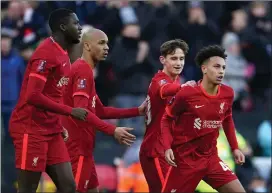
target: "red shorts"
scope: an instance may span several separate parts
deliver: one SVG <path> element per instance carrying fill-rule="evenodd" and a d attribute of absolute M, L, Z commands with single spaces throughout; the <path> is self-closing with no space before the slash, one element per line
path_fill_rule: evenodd
<path fill-rule="evenodd" d="M 42 136 L 42 135 L 25 134 L 17 133 L 10 133 L 11 137 L 12 137 L 14 146 L 15 146 L 16 168 L 24 170 L 32 171 L 37 172 L 44 172 L 47 165 L 53 165 L 66 162 L 70 162 L 70 158 L 64 141 L 62 137 L 61 133 L 54 134 Z"/>
<path fill-rule="evenodd" d="M 164 157 L 158 157 L 154 158 L 145 156 L 140 154 L 140 161 L 142 169 L 149 187 L 149 192 L 161 192 L 163 184 L 164 184 L 165 180 L 165 178 L 170 170 L 171 166 L 167 163 Z"/>
<path fill-rule="evenodd" d="M 77 188 L 76 189 L 78 192 L 83 193 L 87 192 L 89 189 L 93 189 L 99 186 L 96 170 L 95 168 L 95 164 L 93 156 L 71 156 L 71 158 L 72 168 L 76 184 Z"/>
<path fill-rule="evenodd" d="M 190 155 L 183 158 L 179 157 L 176 162 L 179 167 L 172 167 L 172 169 L 168 176 L 166 176 L 165 184 L 164 184 L 162 192 L 194 192 L 197 186 L 201 180 L 203 180 L 215 189 L 216 189 L 232 181 L 237 179 L 237 176 L 229 168 L 218 156 L 219 155 L 214 155 L 208 158 L 196 156 L 197 155 Z"/>

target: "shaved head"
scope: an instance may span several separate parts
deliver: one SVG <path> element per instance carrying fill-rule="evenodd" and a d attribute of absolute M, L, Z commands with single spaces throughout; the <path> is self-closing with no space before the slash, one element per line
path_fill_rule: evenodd
<path fill-rule="evenodd" d="M 108 38 L 106 34 L 102 31 L 98 29 L 94 28 L 88 28 L 83 34 L 81 43 L 83 47 L 83 54 L 91 56 L 92 60 L 96 63 L 99 61 L 105 60 L 108 54 L 109 47 L 108 46 Z"/>
<path fill-rule="evenodd" d="M 82 43 L 86 42 L 90 42 L 102 40 L 106 40 L 108 41 L 107 35 L 102 31 L 98 29 L 94 28 L 91 28 L 87 30 L 83 35 L 82 39 Z"/>

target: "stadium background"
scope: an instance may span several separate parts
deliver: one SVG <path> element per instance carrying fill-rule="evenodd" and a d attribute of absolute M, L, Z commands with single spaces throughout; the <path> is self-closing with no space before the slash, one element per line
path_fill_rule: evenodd
<path fill-rule="evenodd" d="M 271 60 L 272 20 L 271 2 L 170 2 L 161 0 L 148 2 L 108 1 L 99 0 L 90 2 L 76 1 L 53 1 L 47 2 L 39 1 L 19 1 L 1 2 L 1 126 L 1 143 L 2 147 L 1 164 L 1 184 L 3 192 L 15 192 L 16 182 L 16 172 L 14 168 L 14 150 L 7 132 L 10 114 L 17 100 L 26 64 L 38 43 L 50 34 L 47 21 L 50 12 L 57 8 L 68 8 L 76 12 L 84 29 L 93 26 L 103 30 L 109 36 L 110 52 L 107 61 L 100 64 L 95 72 L 97 91 L 104 104 L 120 107 L 127 107 L 138 106 L 145 97 L 150 80 L 156 71 L 162 67 L 158 60 L 160 44 L 165 41 L 175 38 L 183 39 L 188 42 L 190 49 L 182 75 L 182 81 L 191 80 L 199 80 L 201 74 L 199 70 L 194 64 L 193 58 L 201 47 L 211 44 L 220 44 L 226 48 L 228 55 L 225 82 L 235 89 L 234 118 L 239 135 L 239 143 L 247 157 L 247 162 L 243 167 L 235 167 L 223 132 L 218 141 L 218 147 L 222 158 L 234 169 L 247 190 L 253 192 L 271 192 L 271 77 L 272 65 Z M 146 191 L 146 185 L 139 165 L 138 154 L 139 148 L 144 131 L 144 123 L 142 118 L 125 120 L 109 120 L 110 122 L 134 127 L 138 140 L 131 148 L 127 149 L 117 144 L 112 137 L 98 133 L 96 143 L 95 158 L 102 191 L 137 192 Z M 39 190 L 47 192 L 54 191 L 54 187 L 48 178 L 44 175 Z M 197 191 L 210 191 L 204 184 Z"/>

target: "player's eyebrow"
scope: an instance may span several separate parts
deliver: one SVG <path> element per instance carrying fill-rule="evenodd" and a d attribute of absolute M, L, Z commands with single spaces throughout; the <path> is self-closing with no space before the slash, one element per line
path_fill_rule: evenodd
<path fill-rule="evenodd" d="M 108 41 L 104 39 L 100 40 L 99 39 L 99 43 L 107 43 Z"/>

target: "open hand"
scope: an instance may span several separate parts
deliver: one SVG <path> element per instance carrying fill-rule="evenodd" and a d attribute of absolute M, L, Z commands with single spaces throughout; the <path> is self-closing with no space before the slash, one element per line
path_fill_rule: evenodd
<path fill-rule="evenodd" d="M 133 128 L 121 127 L 117 127 L 114 132 L 114 136 L 119 143 L 122 144 L 129 146 L 135 141 L 136 137 L 128 132 L 133 130 Z"/>

